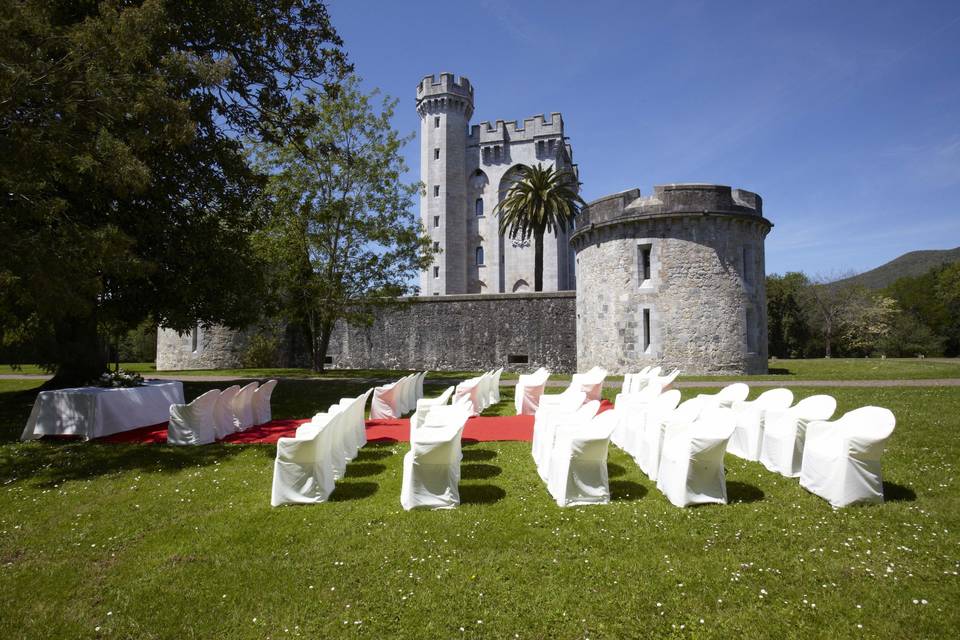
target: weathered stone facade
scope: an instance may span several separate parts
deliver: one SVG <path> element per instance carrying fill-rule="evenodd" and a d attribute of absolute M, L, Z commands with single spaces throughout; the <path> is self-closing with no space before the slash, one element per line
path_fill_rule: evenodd
<path fill-rule="evenodd" d="M 483 370 L 501 366 L 509 370 L 527 371 L 543 366 L 557 372 L 573 372 L 576 368 L 576 332 L 574 291 L 495 295 L 465 295 L 406 299 L 397 307 L 383 310 L 369 328 L 337 324 L 328 352 L 328 365 L 332 368 L 393 368 L 427 370 Z M 163 370 L 240 367 L 249 332 L 235 332 L 219 327 L 199 328 L 195 350 L 191 332 L 180 336 L 172 330 L 161 330 L 158 335 L 157 368 Z M 288 366 L 309 366 L 309 357 L 304 347 L 287 337 L 277 364 Z"/>
<path fill-rule="evenodd" d="M 421 221 L 438 250 L 433 265 L 420 274 L 420 296 L 478 293 L 507 293 L 533 291 L 534 249 L 530 241 L 514 241 L 499 234 L 497 217 L 493 211 L 516 179 L 518 166 L 539 164 L 577 171 L 572 161 L 572 150 L 566 139 L 561 114 L 539 115 L 519 122 L 499 120 L 468 126 L 474 107 L 474 89 L 467 78 L 443 72 L 439 77 L 427 76 L 417 85 L 416 103 L 420 121 L 421 180 L 425 187 L 421 197 Z M 575 285 L 573 258 L 567 231 L 544 236 L 543 291 L 573 290 Z"/>
<path fill-rule="evenodd" d="M 764 239 L 772 224 L 762 216 L 762 202 L 755 193 L 714 185 L 671 185 L 655 187 L 654 197 L 641 198 L 637 189 L 598 199 L 581 212 L 571 242 L 577 253 L 577 363 L 579 371 L 598 365 L 617 372 L 634 371 L 649 363 L 677 367 L 687 374 L 765 373 L 767 369 L 767 344 Z"/>

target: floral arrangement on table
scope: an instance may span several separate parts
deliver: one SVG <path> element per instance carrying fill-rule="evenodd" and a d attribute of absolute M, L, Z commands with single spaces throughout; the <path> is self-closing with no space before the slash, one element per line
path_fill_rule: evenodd
<path fill-rule="evenodd" d="M 143 386 L 144 382 L 143 376 L 135 372 L 128 372 L 119 367 L 116 371 L 102 373 L 94 385 L 101 387 L 114 388 L 123 388 Z"/>

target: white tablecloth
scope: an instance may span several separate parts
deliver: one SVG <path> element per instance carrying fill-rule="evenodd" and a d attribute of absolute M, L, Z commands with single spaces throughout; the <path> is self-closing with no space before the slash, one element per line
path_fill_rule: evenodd
<path fill-rule="evenodd" d="M 168 421 L 170 404 L 184 404 L 183 384 L 179 381 L 151 381 L 140 387 L 118 388 L 85 387 L 39 392 L 20 440 L 36 439 L 45 435 L 77 435 L 87 439 L 95 438 Z"/>

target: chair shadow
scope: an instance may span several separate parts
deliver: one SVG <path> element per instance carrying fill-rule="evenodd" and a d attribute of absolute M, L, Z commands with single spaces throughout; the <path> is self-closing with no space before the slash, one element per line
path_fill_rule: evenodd
<path fill-rule="evenodd" d="M 898 501 L 912 502 L 916 500 L 917 496 L 915 492 L 912 488 L 891 482 L 883 481 L 883 491 L 884 501 L 891 502 L 900 502 Z"/>
<path fill-rule="evenodd" d="M 378 475 L 386 470 L 386 465 L 377 463 L 359 462 L 352 462 L 347 465 L 345 476 L 346 478 L 361 477 L 366 477 Z"/>
<path fill-rule="evenodd" d="M 490 484 L 471 484 L 467 485 L 461 485 L 459 489 L 461 504 L 492 504 L 500 501 L 506 496 L 506 492 L 501 487 Z"/>
<path fill-rule="evenodd" d="M 644 486 L 636 482 L 627 480 L 615 480 L 609 482 L 609 486 L 611 495 L 611 500 L 618 501 L 633 501 L 638 500 L 646 496 L 648 489 Z"/>
<path fill-rule="evenodd" d="M 370 448 L 364 447 L 359 450 L 357 455 L 355 458 L 356 461 L 369 461 L 378 460 L 390 457 L 394 454 L 391 450 L 382 448 Z"/>
<path fill-rule="evenodd" d="M 484 461 L 491 460 L 497 457 L 497 452 L 487 449 L 474 449 L 466 448 L 462 450 L 463 461 Z"/>
<path fill-rule="evenodd" d="M 613 478 L 622 476 L 626 474 L 626 469 L 621 465 L 614 463 L 607 462 L 608 478 Z"/>
<path fill-rule="evenodd" d="M 790 375 L 791 373 L 789 369 L 783 368 L 770 367 L 768 370 L 768 375 Z"/>
<path fill-rule="evenodd" d="M 485 479 L 495 477 L 501 474 L 502 470 L 499 466 L 479 463 L 474 463 L 461 466 L 461 478 L 466 479 Z"/>
<path fill-rule="evenodd" d="M 765 497 L 765 494 L 760 488 L 750 484 L 737 481 L 726 481 L 728 503 L 738 502 L 747 503 L 755 502 L 761 500 Z"/>
<path fill-rule="evenodd" d="M 340 502 L 364 499 L 373 495 L 378 491 L 379 485 L 374 482 L 356 482 L 342 481 L 335 484 L 335 488 L 329 499 L 330 502 Z"/>

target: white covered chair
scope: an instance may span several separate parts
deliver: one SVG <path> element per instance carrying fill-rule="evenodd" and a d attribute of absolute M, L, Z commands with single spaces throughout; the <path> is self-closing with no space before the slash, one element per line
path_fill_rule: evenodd
<path fill-rule="evenodd" d="M 262 425 L 270 422 L 272 418 L 271 401 L 272 393 L 277 384 L 277 380 L 270 380 L 255 389 L 252 402 L 255 425 Z"/>
<path fill-rule="evenodd" d="M 696 397 L 702 398 L 707 402 L 707 406 L 731 408 L 733 403 L 745 400 L 749 394 L 749 386 L 744 383 L 733 383 L 725 387 L 715 394 L 700 394 Z"/>
<path fill-rule="evenodd" d="M 642 428 L 642 414 L 645 410 L 647 405 L 661 394 L 656 387 L 644 387 L 641 391 L 626 393 L 622 392 L 617 394 L 614 403 L 614 411 L 618 417 L 617 425 L 611 437 L 611 441 L 620 448 L 629 451 L 629 443 L 633 438 L 634 432 Z"/>
<path fill-rule="evenodd" d="M 424 397 L 424 382 L 428 372 L 424 371 L 418 374 L 416 381 L 416 401 Z M 415 401 L 414 405 L 417 403 Z"/>
<path fill-rule="evenodd" d="M 538 441 L 539 447 L 538 455 L 535 459 L 538 473 L 543 481 L 547 481 L 552 453 L 556 439 L 557 425 L 562 424 L 569 428 L 586 425 L 598 413 L 600 406 L 600 401 L 592 400 L 583 404 L 573 412 L 552 412 L 547 419 L 541 423 L 539 431 L 540 437 Z"/>
<path fill-rule="evenodd" d="M 402 379 L 404 389 L 400 412 L 400 416 L 414 410 L 416 405 L 418 386 L 420 375 L 419 373 L 413 373 Z"/>
<path fill-rule="evenodd" d="M 558 423 L 554 447 L 550 459 L 547 483 L 548 490 L 560 507 L 593 504 L 607 504 L 610 499 L 607 459 L 610 437 L 617 423 L 617 418 L 613 411 L 608 410 L 596 416 L 584 425 Z"/>
<path fill-rule="evenodd" d="M 659 457 L 659 449 L 663 436 L 664 424 L 677 408 L 681 398 L 681 392 L 677 390 L 671 390 L 653 397 L 647 402 L 634 405 L 628 404 L 623 412 L 626 426 L 621 447 L 639 464 L 646 454 L 646 447 L 649 443 L 657 448 L 656 455 L 652 458 L 654 466 L 658 465 Z"/>
<path fill-rule="evenodd" d="M 370 419 L 372 420 L 395 419 L 403 415 L 401 395 L 407 391 L 402 378 L 401 380 L 385 385 L 374 388 L 371 404 Z"/>
<path fill-rule="evenodd" d="M 553 439 L 553 421 L 564 416 L 571 416 L 583 405 L 586 397 L 584 392 L 573 389 L 569 389 L 561 394 L 557 394 L 551 402 L 539 405 L 534 417 L 534 426 L 532 435 L 531 452 L 537 466 L 540 467 L 543 461 L 547 458 Z"/>
<path fill-rule="evenodd" d="M 455 386 L 450 386 L 445 391 L 435 398 L 422 398 L 417 401 L 416 410 L 410 421 L 412 431 L 422 426 L 430 409 L 434 407 L 447 405 L 455 390 Z"/>
<path fill-rule="evenodd" d="M 663 376 L 657 375 L 650 376 L 647 381 L 646 385 L 652 387 L 656 388 L 661 392 L 668 388 L 680 374 L 680 369 L 676 369 L 671 372 Z"/>
<path fill-rule="evenodd" d="M 366 443 L 366 431 L 364 418 L 366 401 L 372 390 L 369 390 L 355 398 L 342 398 L 339 403 L 340 410 L 344 415 L 344 435 L 345 449 L 349 459 L 355 458 L 358 452 Z"/>
<path fill-rule="evenodd" d="M 501 401 L 500 386 L 500 380 L 504 369 L 501 367 L 493 372 L 490 383 L 490 391 L 488 405 L 489 406 L 495 405 Z"/>
<path fill-rule="evenodd" d="M 214 414 L 216 435 L 216 439 L 220 440 L 237 431 L 238 427 L 234 413 L 233 404 L 235 398 L 241 389 L 239 385 L 233 385 L 221 391 L 215 405 Z"/>
<path fill-rule="evenodd" d="M 213 443 L 216 439 L 215 407 L 220 395 L 220 390 L 213 389 L 204 393 L 187 404 L 171 404 L 169 410 L 169 417 L 167 443 L 174 445 L 197 445 Z"/>
<path fill-rule="evenodd" d="M 463 429 L 468 417 L 467 411 L 461 406 L 460 411 L 454 412 L 435 410 L 430 412 L 424 425 L 417 433 L 416 440 L 411 442 L 411 448 L 404 458 L 400 503 L 405 510 L 416 508 L 445 509 L 454 508 L 459 505 L 460 461 L 462 457 L 461 440 Z"/>
<path fill-rule="evenodd" d="M 812 422 L 808 425 L 801 466 L 800 483 L 804 488 L 827 501 L 835 508 L 842 507 L 861 502 L 883 502 L 881 458 L 885 443 L 894 430 L 896 421 L 893 413 L 886 408 L 866 406 L 844 414 L 840 419 L 831 422 L 821 421 Z"/>
<path fill-rule="evenodd" d="M 550 372 L 546 368 L 541 368 L 532 374 L 520 375 L 516 384 L 514 401 L 517 415 L 534 415 L 539 405 L 540 398 L 543 393 L 546 383 L 550 376 Z"/>
<path fill-rule="evenodd" d="M 608 372 L 601 367 L 594 367 L 586 373 L 576 373 L 572 376 L 570 388 L 577 388 L 585 392 L 587 401 L 601 399 L 603 384 Z"/>
<path fill-rule="evenodd" d="M 253 396 L 259 384 L 256 380 L 242 387 L 232 401 L 232 407 L 235 419 L 235 423 L 238 431 L 242 431 L 251 428 L 254 424 Z"/>
<path fill-rule="evenodd" d="M 751 461 L 758 461 L 767 417 L 772 412 L 782 412 L 788 409 L 793 401 L 793 393 L 787 388 L 776 388 L 761 393 L 756 399 L 751 401 L 745 400 L 733 403 L 732 408 L 736 416 L 736 426 L 727 447 L 728 452 L 738 457 Z"/>
<path fill-rule="evenodd" d="M 735 417 L 730 409 L 713 407 L 705 410 L 695 422 L 687 427 L 670 431 L 663 445 L 657 479 L 657 487 L 674 506 L 683 507 L 693 504 L 710 503 L 727 503 L 727 497 L 724 468 L 724 456 L 728 440 L 734 428 Z"/>
<path fill-rule="evenodd" d="M 768 411 L 763 432 L 763 437 L 759 461 L 768 469 L 787 477 L 799 477 L 800 473 L 807 426 L 810 422 L 828 420 L 832 417 L 836 407 L 836 400 L 828 395 L 814 395 L 802 400 L 792 407 L 777 414 Z"/>
<path fill-rule="evenodd" d="M 275 507 L 285 504 L 305 504 L 325 502 L 335 487 L 334 462 L 331 458 L 333 448 L 332 441 L 336 436 L 337 422 L 342 418 L 340 414 L 324 415 L 322 425 L 318 420 L 315 428 L 299 433 L 294 437 L 283 437 L 278 440 L 272 488 L 271 505 Z"/>
<path fill-rule="evenodd" d="M 296 438 L 308 438 L 322 430 L 328 431 L 328 435 L 325 441 L 327 458 L 331 466 L 331 471 L 335 479 L 340 479 L 344 477 L 348 460 L 352 459 L 349 433 L 347 423 L 349 419 L 339 403 L 330 406 L 327 412 L 314 415 L 311 422 L 300 425 L 296 431 Z"/>
<path fill-rule="evenodd" d="M 468 406 L 470 415 L 478 415 L 483 411 L 482 394 L 482 376 L 463 381 L 456 386 L 453 398 L 453 404 L 464 404 Z"/>

